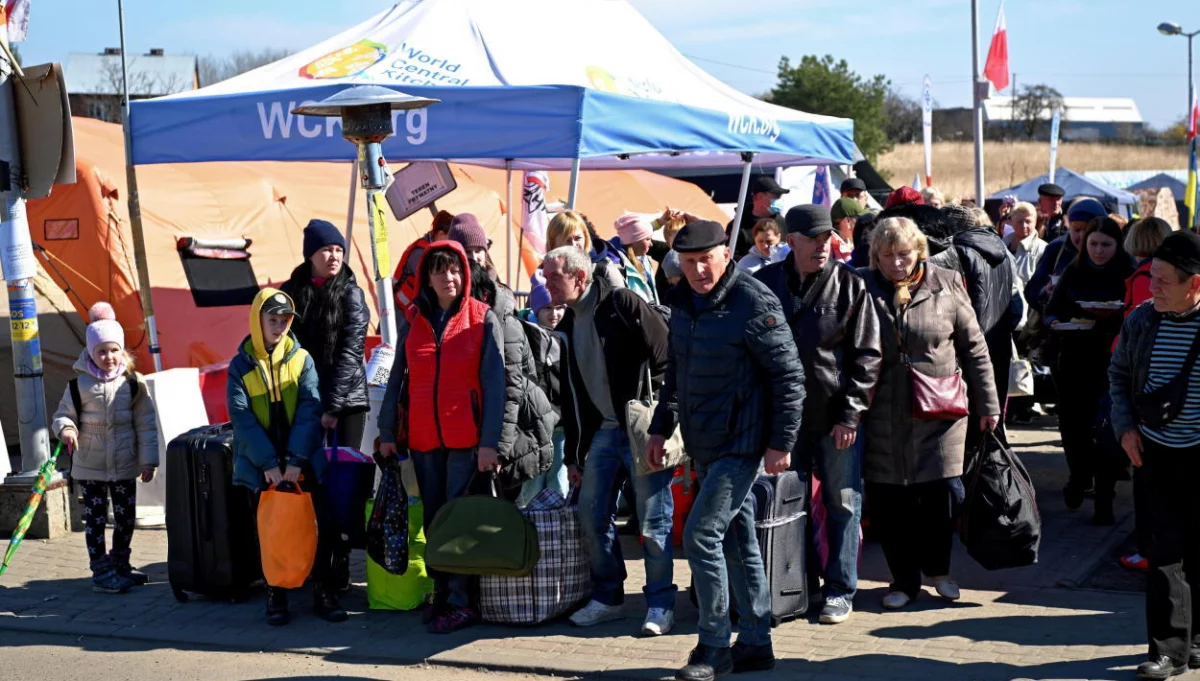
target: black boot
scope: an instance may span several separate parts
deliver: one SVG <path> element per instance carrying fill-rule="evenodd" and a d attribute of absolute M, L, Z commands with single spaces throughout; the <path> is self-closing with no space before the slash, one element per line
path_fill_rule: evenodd
<path fill-rule="evenodd" d="M 1113 498 L 1108 496 L 1103 497 L 1098 495 L 1094 501 L 1094 512 L 1092 524 L 1098 526 L 1110 526 L 1115 524 L 1115 517 L 1113 509 Z"/>
<path fill-rule="evenodd" d="M 288 602 L 287 589 L 276 587 L 267 587 L 267 594 L 266 619 L 268 624 L 274 626 L 281 626 L 290 623 L 290 615 L 288 611 Z"/>
<path fill-rule="evenodd" d="M 93 573 L 92 590 L 97 593 L 124 594 L 133 586 L 133 582 L 119 574 L 108 557 L 105 556 L 97 560 L 91 562 L 90 567 Z"/>
<path fill-rule="evenodd" d="M 1077 510 L 1082 506 L 1085 496 L 1086 490 L 1078 485 L 1069 482 L 1063 490 L 1063 494 L 1064 502 L 1068 510 Z"/>
<path fill-rule="evenodd" d="M 676 681 L 711 681 L 716 678 L 733 672 L 733 665 L 730 648 L 717 648 L 699 644 L 693 650 L 689 657 L 688 663 L 675 674 Z"/>
<path fill-rule="evenodd" d="M 773 669 L 775 665 L 775 658 L 772 645 L 749 646 L 739 642 L 734 644 L 731 650 L 732 668 L 735 674 L 747 672 L 765 671 Z"/>
<path fill-rule="evenodd" d="M 332 560 L 331 575 L 330 579 L 332 583 L 336 588 L 336 592 L 342 594 L 347 593 L 351 587 L 349 549 L 340 549 L 335 549 Z"/>
<path fill-rule="evenodd" d="M 336 591 L 319 585 L 314 585 L 313 600 L 314 613 L 319 617 L 329 622 L 339 623 L 347 620 L 348 614 L 341 606 Z"/>
<path fill-rule="evenodd" d="M 1176 665 L 1168 655 L 1158 655 L 1136 667 L 1137 677 L 1141 679 L 1162 680 L 1185 673 L 1188 668 L 1188 664 Z"/>
<path fill-rule="evenodd" d="M 141 586 L 147 584 L 149 580 L 148 576 L 142 572 L 132 568 L 130 562 L 130 557 L 131 553 L 129 550 L 121 551 L 114 550 L 110 552 L 109 557 L 113 568 L 118 574 L 127 579 L 135 586 Z"/>

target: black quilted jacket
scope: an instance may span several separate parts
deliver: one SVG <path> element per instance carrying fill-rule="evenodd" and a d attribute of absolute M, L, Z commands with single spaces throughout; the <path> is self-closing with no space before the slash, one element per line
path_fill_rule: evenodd
<path fill-rule="evenodd" d="M 698 462 L 711 462 L 728 455 L 761 457 L 767 448 L 792 452 L 800 430 L 805 391 L 804 371 L 791 332 L 778 298 L 767 286 L 731 265 L 712 292 L 699 300 L 685 280 L 673 288 L 667 298 L 673 312 L 669 328 L 670 350 L 665 381 L 650 433 L 669 434 L 678 422 L 688 454 Z"/>
<path fill-rule="evenodd" d="M 364 345 L 370 318 L 364 294 L 352 274 L 342 296 L 343 324 L 338 335 L 335 360 L 328 364 L 321 362 L 325 337 L 321 325 L 321 315 L 315 310 L 298 310 L 301 316 L 292 329 L 303 347 L 312 357 L 317 368 L 323 412 L 343 416 L 367 411 L 369 407 L 364 360 Z M 296 298 L 289 281 L 281 287 L 283 291 Z"/>

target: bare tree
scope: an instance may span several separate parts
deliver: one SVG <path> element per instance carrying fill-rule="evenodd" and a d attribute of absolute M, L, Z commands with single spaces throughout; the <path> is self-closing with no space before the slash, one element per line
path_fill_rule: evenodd
<path fill-rule="evenodd" d="M 89 104 L 89 114 L 101 120 L 118 123 L 122 122 L 121 111 L 124 84 L 121 63 L 119 56 L 104 59 L 101 69 L 102 91 L 92 98 Z M 141 57 L 132 57 L 127 61 L 128 85 L 131 100 L 167 95 L 191 89 L 191 82 L 182 78 L 178 73 L 160 73 L 138 68 Z"/>
<path fill-rule="evenodd" d="M 199 68 L 200 86 L 204 87 L 230 78 L 280 60 L 293 53 L 289 50 L 277 48 L 265 48 L 260 51 L 240 50 L 223 57 L 208 55 L 199 59 Z"/>
<path fill-rule="evenodd" d="M 1012 100 L 1014 124 L 1018 135 L 1030 140 L 1044 138 L 1048 133 L 1053 110 L 1064 107 L 1063 96 L 1054 88 L 1044 84 L 1022 87 L 1020 93 Z"/>
<path fill-rule="evenodd" d="M 922 139 L 922 129 L 923 113 L 920 101 L 906 96 L 894 88 L 890 88 L 885 96 L 883 105 L 886 118 L 885 131 L 889 140 L 894 143 L 905 143 L 914 142 Z"/>

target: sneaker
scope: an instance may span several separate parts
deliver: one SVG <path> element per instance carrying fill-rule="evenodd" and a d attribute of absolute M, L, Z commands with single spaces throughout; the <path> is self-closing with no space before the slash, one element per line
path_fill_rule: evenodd
<path fill-rule="evenodd" d="M 570 616 L 570 622 L 574 625 L 580 627 L 591 627 L 606 622 L 624 618 L 623 606 L 619 605 L 610 606 L 593 600 Z"/>
<path fill-rule="evenodd" d="M 891 591 L 882 600 L 882 606 L 888 610 L 898 610 L 903 608 L 911 602 L 912 598 L 906 593 L 898 591 Z"/>
<path fill-rule="evenodd" d="M 132 568 L 130 564 L 130 551 L 119 552 L 114 550 L 109 555 L 110 564 L 117 573 L 123 577 L 131 581 L 134 586 L 141 586 L 147 584 L 149 580 L 148 576 L 142 572 Z"/>
<path fill-rule="evenodd" d="M 716 648 L 699 644 L 691 653 L 687 664 L 676 673 L 675 677 L 676 681 L 712 681 L 716 678 L 731 673 L 734 669 L 730 648 Z"/>
<path fill-rule="evenodd" d="M 750 646 L 739 642 L 734 644 L 731 650 L 732 668 L 732 673 L 737 674 L 741 673 L 772 670 L 775 665 L 775 658 L 771 644 L 756 646 Z"/>
<path fill-rule="evenodd" d="M 954 581 L 947 576 L 933 578 L 935 589 L 939 596 L 948 601 L 956 601 L 960 599 L 961 595 L 959 587 Z"/>
<path fill-rule="evenodd" d="M 647 613 L 644 623 L 641 629 L 641 634 L 648 637 L 661 636 L 670 632 L 674 624 L 674 618 L 673 611 L 660 608 L 650 608 Z"/>
<path fill-rule="evenodd" d="M 846 621 L 850 616 L 853 609 L 851 599 L 845 596 L 834 596 L 826 599 L 823 607 L 820 613 L 819 620 L 821 624 L 837 624 Z"/>
<path fill-rule="evenodd" d="M 110 567 L 109 568 L 93 573 L 92 588 L 92 592 L 114 594 L 123 594 L 129 591 L 135 585 L 132 581 L 122 576 L 114 569 Z"/>
<path fill-rule="evenodd" d="M 428 625 L 427 630 L 434 634 L 449 634 L 469 627 L 479 622 L 480 618 L 478 612 L 471 608 L 451 608 Z"/>
<path fill-rule="evenodd" d="M 1122 556 L 1119 561 L 1124 568 L 1132 570 L 1148 570 L 1149 566 L 1149 560 L 1136 551 L 1134 553 L 1127 556 Z"/>

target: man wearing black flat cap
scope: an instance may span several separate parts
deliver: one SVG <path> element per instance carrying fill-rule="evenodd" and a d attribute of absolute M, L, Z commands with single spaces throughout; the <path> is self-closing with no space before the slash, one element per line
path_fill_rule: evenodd
<path fill-rule="evenodd" d="M 861 275 L 831 257 L 833 226 L 830 209 L 816 204 L 792 207 L 786 215 L 787 241 L 791 251 L 785 260 L 766 266 L 754 275 L 778 296 L 805 369 L 806 391 L 801 438 L 793 468 L 816 472 L 821 481 L 822 498 L 828 517 L 829 554 L 824 573 L 824 602 L 819 622 L 835 625 L 849 618 L 856 590 L 862 493 L 861 463 L 853 448 L 860 419 L 869 407 L 879 375 L 882 356 L 879 320 Z"/>
<path fill-rule="evenodd" d="M 1195 366 L 1200 347 L 1200 235 L 1181 230 L 1168 236 L 1154 253 L 1150 271 L 1152 300 L 1140 305 L 1125 321 L 1109 370 L 1113 428 L 1133 465 L 1141 468 L 1136 484 L 1145 484 L 1145 520 L 1152 532 L 1147 585 L 1146 614 L 1150 658 L 1137 668 L 1139 678 L 1165 679 L 1200 667 L 1200 495 L 1196 494 L 1195 481 L 1200 478 L 1200 373 Z"/>
<path fill-rule="evenodd" d="M 778 299 L 765 285 L 731 264 L 723 228 L 713 221 L 696 221 L 685 226 L 676 236 L 673 247 L 679 254 L 685 281 L 671 289 L 666 299 L 672 310 L 666 375 L 652 424 L 646 454 L 651 466 L 662 467 L 665 438 L 679 427 L 701 483 L 684 530 L 684 544 L 694 580 L 699 610 L 699 642 L 676 677 L 679 681 L 707 681 L 727 673 L 770 669 L 775 665 L 771 639 L 771 596 L 754 527 L 754 503 L 749 490 L 763 467 L 771 475 L 788 470 L 800 427 L 805 390 L 803 366 Z M 731 647 L 732 630 L 729 605 L 731 601 L 738 603 L 738 642 Z"/>
<path fill-rule="evenodd" d="M 733 261 L 736 262 L 748 253 L 754 245 L 753 227 L 759 220 L 773 217 L 779 212 L 773 209 L 772 204 L 790 191 L 780 186 L 771 176 L 763 175 L 752 180 L 749 190 L 749 194 L 733 251 Z M 726 244 L 733 227 L 733 223 L 731 220 L 726 229 Z"/>
<path fill-rule="evenodd" d="M 1048 243 L 1066 233 L 1066 225 L 1062 211 L 1062 206 L 1065 189 L 1053 183 L 1044 183 L 1038 187 L 1038 200 L 1037 204 L 1038 222 L 1043 234 L 1042 238 Z"/>
<path fill-rule="evenodd" d="M 850 198 L 858 201 L 864 209 L 868 208 L 867 191 L 867 187 L 864 181 L 855 177 L 848 177 L 842 183 L 840 187 L 840 191 L 842 198 Z"/>

